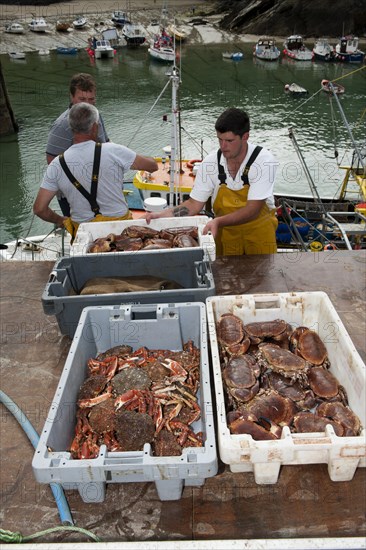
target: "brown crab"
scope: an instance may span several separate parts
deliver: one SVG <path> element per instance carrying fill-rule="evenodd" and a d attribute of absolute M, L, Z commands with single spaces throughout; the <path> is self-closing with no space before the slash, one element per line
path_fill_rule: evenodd
<path fill-rule="evenodd" d="M 293 380 L 300 379 L 306 379 L 306 374 L 309 370 L 309 366 L 303 358 L 294 354 L 288 350 L 281 348 L 275 344 L 267 343 L 263 343 L 258 346 L 259 350 L 257 354 L 258 360 L 261 365 L 263 365 L 264 370 L 269 369 Z"/>
<path fill-rule="evenodd" d="M 250 402 L 242 405 L 239 409 L 241 411 L 247 411 L 255 415 L 260 422 L 263 418 L 267 422 L 276 424 L 280 426 L 290 425 L 297 410 L 295 403 L 290 399 L 282 396 L 274 390 L 261 390 Z"/>
<path fill-rule="evenodd" d="M 123 410 L 117 412 L 114 417 L 114 429 L 116 438 L 123 451 L 137 451 L 142 450 L 145 443 L 151 443 L 153 440 L 155 429 L 154 423 L 152 419 L 148 414 L 135 411 L 129 411 Z"/>
<path fill-rule="evenodd" d="M 326 348 L 322 340 L 316 332 L 306 327 L 297 327 L 292 333 L 290 337 L 290 349 L 296 354 L 304 358 L 309 363 L 317 366 L 321 365 L 328 366 L 329 362 Z"/>
<path fill-rule="evenodd" d="M 296 432 L 301 433 L 324 432 L 327 425 L 331 425 L 333 427 L 334 431 L 337 436 L 344 436 L 344 431 L 343 427 L 339 422 L 325 418 L 313 413 L 309 412 L 302 411 L 295 415 L 293 421 L 293 427 Z"/>
<path fill-rule="evenodd" d="M 198 239 L 198 226 L 182 226 L 180 227 L 173 227 L 160 230 L 160 238 L 168 239 L 173 240 L 176 236 L 181 235 L 187 235 L 192 238 L 196 240 Z"/>
<path fill-rule="evenodd" d="M 235 403 L 248 402 L 259 392 L 259 382 L 260 368 L 254 357 L 247 354 L 247 355 L 232 356 L 223 370 L 222 374 L 225 387 L 229 395 L 233 398 Z"/>
<path fill-rule="evenodd" d="M 322 399 L 330 401 L 340 401 L 345 404 L 347 404 L 347 397 L 345 389 L 341 386 L 335 376 L 328 370 L 322 367 L 313 367 L 308 371 L 307 377 L 310 387 L 316 396 Z"/>
<path fill-rule="evenodd" d="M 111 382 L 114 390 L 117 395 L 123 394 L 129 390 L 136 389 L 145 390 L 149 388 L 151 384 L 151 379 L 148 374 L 143 368 L 139 367 L 128 367 L 130 368 L 125 368 L 116 374 L 113 378 Z"/>
<path fill-rule="evenodd" d="M 153 443 L 154 453 L 157 456 L 178 456 L 182 454 L 182 446 L 178 443 L 177 439 L 173 433 L 166 430 L 161 430 L 158 434 L 154 439 Z"/>
<path fill-rule="evenodd" d="M 198 247 L 199 245 L 198 241 L 190 235 L 188 234 L 179 234 L 174 237 L 173 243 L 173 247 L 182 248 L 194 247 Z"/>
<path fill-rule="evenodd" d="M 239 317 L 230 313 L 228 313 L 221 316 L 217 324 L 217 334 L 218 340 L 221 346 L 221 350 L 227 353 L 228 355 L 243 354 L 249 349 L 250 344 L 250 340 L 245 334 L 243 324 Z"/>
<path fill-rule="evenodd" d="M 143 249 L 146 250 L 159 249 L 163 249 L 172 248 L 173 245 L 171 241 L 167 239 L 155 238 L 149 238 L 151 239 L 147 239 L 144 243 Z"/>
<path fill-rule="evenodd" d="M 231 434 L 246 434 L 251 436 L 255 440 L 273 440 L 278 439 L 278 436 L 270 430 L 267 429 L 260 423 L 255 415 L 247 411 L 236 411 L 235 415 L 228 416 L 228 426 Z"/>
<path fill-rule="evenodd" d="M 299 380 L 292 380 L 276 372 L 270 371 L 262 378 L 262 384 L 264 388 L 270 388 L 275 390 L 281 395 L 290 399 L 295 402 L 296 406 L 300 409 L 310 409 L 315 406 L 316 402 L 314 394 L 312 390 L 308 388 L 304 388 L 303 384 L 301 384 Z"/>
<path fill-rule="evenodd" d="M 355 436 L 359 435 L 361 428 L 361 424 L 360 420 L 356 414 L 348 407 L 339 402 L 331 402 L 333 403 L 324 402 L 319 405 L 316 412 L 319 416 L 328 418 L 335 422 L 339 422 L 343 427 L 345 436 Z"/>
<path fill-rule="evenodd" d="M 159 238 L 159 231 L 149 226 L 135 225 L 130 225 L 122 231 L 121 235 L 132 238 L 139 238 L 143 239 L 150 238 Z"/>
<path fill-rule="evenodd" d="M 279 343 L 288 343 L 288 338 L 292 331 L 292 327 L 284 320 L 277 319 L 273 321 L 254 322 L 244 325 L 244 330 L 252 344 L 258 344 L 269 339 Z"/>

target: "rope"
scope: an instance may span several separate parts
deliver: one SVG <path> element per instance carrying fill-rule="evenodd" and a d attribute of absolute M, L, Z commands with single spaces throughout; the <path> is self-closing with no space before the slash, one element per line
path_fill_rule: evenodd
<path fill-rule="evenodd" d="M 0 529 L 0 541 L 6 543 L 23 543 L 50 534 L 50 533 L 66 531 L 71 532 L 78 532 L 84 534 L 96 542 L 101 542 L 101 539 L 89 531 L 85 529 L 73 526 L 60 526 L 52 528 L 37 532 L 33 534 L 25 536 L 18 532 L 14 532 L 7 530 Z"/>

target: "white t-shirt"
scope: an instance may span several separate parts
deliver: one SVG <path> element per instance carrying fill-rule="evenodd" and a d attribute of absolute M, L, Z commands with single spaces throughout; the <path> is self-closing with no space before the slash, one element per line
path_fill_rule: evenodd
<path fill-rule="evenodd" d="M 113 217 L 125 216 L 128 208 L 123 192 L 123 179 L 125 172 L 129 170 L 136 157 L 136 153 L 127 147 L 109 142 L 102 144 L 101 153 L 101 158 L 97 191 L 97 201 L 102 215 Z M 79 223 L 91 220 L 94 216 L 89 202 L 72 184 L 64 172 L 57 157 L 49 164 L 40 187 L 48 190 L 62 193 L 69 202 L 71 209 L 71 218 Z M 95 144 L 93 140 L 73 145 L 64 153 L 65 160 L 71 172 L 80 184 L 90 193 Z"/>
<path fill-rule="evenodd" d="M 248 194 L 248 200 L 261 200 L 265 199 L 268 206 L 272 210 L 275 206 L 273 193 L 276 171 L 278 167 L 278 163 L 270 151 L 263 147 L 256 159 L 250 168 L 248 178 L 250 184 Z M 211 195 L 213 205 L 217 194 L 220 183 L 218 175 L 217 149 L 205 157 L 205 159 L 199 165 L 194 184 L 191 192 L 190 197 L 200 202 L 206 202 Z M 242 189 L 244 184 L 241 178 L 244 169 L 250 157 L 256 146 L 248 142 L 248 149 L 247 154 L 234 178 L 230 175 L 225 157 L 221 155 L 220 163 L 223 167 L 226 175 L 226 183 L 228 188 L 232 190 L 238 190 Z"/>

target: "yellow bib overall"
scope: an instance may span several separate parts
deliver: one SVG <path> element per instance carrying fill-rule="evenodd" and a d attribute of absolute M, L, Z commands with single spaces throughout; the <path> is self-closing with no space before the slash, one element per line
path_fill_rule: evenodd
<path fill-rule="evenodd" d="M 226 226 L 220 229 L 216 239 L 216 253 L 218 256 L 223 255 L 238 255 L 269 254 L 277 252 L 276 237 L 276 231 L 278 224 L 275 214 L 275 210 L 270 210 L 267 204 L 264 203 L 257 218 L 251 221 L 238 225 L 230 226 Z M 246 206 L 248 198 L 249 184 L 244 184 L 243 189 L 234 191 L 228 188 L 226 184 L 221 180 L 220 186 L 217 195 L 213 204 L 213 210 L 216 217 L 222 216 L 228 214 Z M 243 172 L 248 172 L 246 167 Z"/>

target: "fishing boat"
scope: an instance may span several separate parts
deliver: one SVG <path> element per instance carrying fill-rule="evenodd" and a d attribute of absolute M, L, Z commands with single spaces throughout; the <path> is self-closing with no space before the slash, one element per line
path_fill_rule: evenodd
<path fill-rule="evenodd" d="M 310 61 L 313 57 L 313 53 L 305 46 L 303 38 L 301 35 L 291 35 L 285 40 L 284 45 L 283 54 L 288 57 L 297 61 Z"/>
<path fill-rule="evenodd" d="M 25 54 L 24 52 L 14 51 L 13 52 L 9 52 L 9 57 L 12 59 L 25 59 Z"/>
<path fill-rule="evenodd" d="M 285 92 L 286 92 L 292 95 L 296 96 L 308 94 L 308 90 L 296 83 L 292 83 L 290 84 L 286 84 L 284 88 Z"/>
<path fill-rule="evenodd" d="M 342 36 L 339 40 L 335 47 L 335 61 L 346 63 L 353 63 L 358 64 L 363 62 L 365 58 L 365 53 L 359 49 L 359 41 L 358 37 L 352 36 Z"/>
<path fill-rule="evenodd" d="M 155 36 L 148 49 L 148 52 L 151 57 L 157 60 L 165 62 L 175 62 L 176 53 L 174 47 L 173 38 L 162 28 L 159 34 Z"/>
<path fill-rule="evenodd" d="M 330 81 L 326 79 L 322 79 L 321 82 L 321 86 L 323 91 L 329 94 L 332 94 L 333 92 L 337 94 L 343 94 L 345 91 L 345 87 L 342 85 L 338 83 Z"/>
<path fill-rule="evenodd" d="M 24 27 L 20 24 L 16 22 L 15 22 L 5 25 L 5 31 L 6 33 L 17 34 L 24 34 Z"/>
<path fill-rule="evenodd" d="M 280 50 L 276 47 L 275 39 L 266 37 L 260 37 L 253 49 L 253 55 L 259 59 L 267 61 L 275 61 L 279 59 L 280 55 Z"/>
<path fill-rule="evenodd" d="M 40 18 L 33 18 L 29 24 L 28 26 L 31 31 L 36 32 L 46 32 L 48 29 L 48 25 L 43 17 L 38 17 Z"/>
<path fill-rule="evenodd" d="M 120 26 L 124 26 L 125 24 L 130 22 L 126 12 L 121 11 L 119 10 L 115 10 L 112 14 L 111 19 L 114 23 L 115 25 Z"/>
<path fill-rule="evenodd" d="M 50 50 L 48 49 L 40 49 L 38 52 L 39 55 L 42 56 L 48 56 L 50 54 Z"/>
<path fill-rule="evenodd" d="M 313 49 L 313 56 L 315 60 L 324 61 L 326 62 L 335 61 L 335 48 L 329 42 L 328 38 L 319 38 L 315 43 Z"/>
<path fill-rule="evenodd" d="M 122 30 L 122 34 L 128 46 L 132 47 L 139 46 L 145 43 L 146 39 L 146 32 L 144 28 L 141 24 L 128 22 L 124 24 Z"/>
<path fill-rule="evenodd" d="M 76 29 L 82 29 L 87 25 L 88 21 L 89 20 L 85 17 L 82 16 L 73 21 L 73 27 Z"/>

